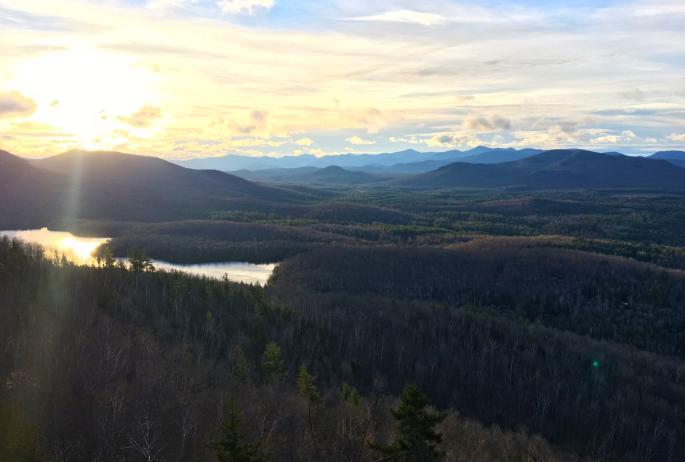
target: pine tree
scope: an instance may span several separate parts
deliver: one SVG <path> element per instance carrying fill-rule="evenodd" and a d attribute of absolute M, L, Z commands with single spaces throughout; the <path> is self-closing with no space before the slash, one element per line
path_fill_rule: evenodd
<path fill-rule="evenodd" d="M 233 349 L 233 358 L 232 371 L 235 376 L 241 381 L 246 381 L 248 378 L 250 369 L 248 361 L 242 348 L 237 344 Z"/>
<path fill-rule="evenodd" d="M 298 371 L 297 382 L 298 389 L 300 393 L 307 401 L 307 419 L 309 432 L 311 437 L 316 460 L 322 460 L 317 436 L 314 430 L 315 426 L 314 420 L 313 409 L 316 410 L 321 402 L 321 396 L 314 382 L 314 378 L 303 364 Z"/>
<path fill-rule="evenodd" d="M 271 342 L 266 345 L 262 358 L 262 368 L 265 380 L 268 382 L 272 382 L 278 380 L 285 371 L 285 366 L 282 359 L 280 347 L 275 342 Z"/>
<path fill-rule="evenodd" d="M 399 407 L 390 411 L 399 423 L 399 432 L 396 441 L 387 446 L 372 444 L 372 448 L 384 456 L 381 460 L 390 460 L 406 462 L 434 462 L 442 460 L 443 456 L 437 447 L 442 440 L 442 435 L 435 430 L 435 426 L 444 420 L 446 415 L 442 413 L 431 412 L 428 408 L 428 402 L 427 398 L 416 385 L 407 385 L 401 395 Z"/>
<path fill-rule="evenodd" d="M 250 442 L 244 432 L 242 419 L 235 406 L 235 403 L 231 400 L 227 407 L 227 412 L 222 420 L 218 439 L 211 446 L 215 452 L 219 462 L 264 462 L 266 459 L 263 453 L 261 441 Z"/>
<path fill-rule="evenodd" d="M 297 384 L 300 394 L 308 400 L 312 404 L 316 404 L 320 402 L 321 398 L 320 394 L 314 382 L 315 378 L 309 373 L 305 366 L 301 366 L 298 372 L 297 380 Z"/>

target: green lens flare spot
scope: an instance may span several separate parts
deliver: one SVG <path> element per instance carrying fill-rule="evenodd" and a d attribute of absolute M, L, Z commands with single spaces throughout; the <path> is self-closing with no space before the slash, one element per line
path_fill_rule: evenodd
<path fill-rule="evenodd" d="M 596 369 L 600 368 L 601 364 L 602 363 L 598 360 L 593 360 L 592 363 L 592 367 Z"/>

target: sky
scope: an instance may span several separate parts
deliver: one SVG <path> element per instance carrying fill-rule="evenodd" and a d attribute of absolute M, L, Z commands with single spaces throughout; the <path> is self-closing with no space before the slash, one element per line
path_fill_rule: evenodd
<path fill-rule="evenodd" d="M 0 0 L 0 148 L 26 157 L 42 157 L 73 149 L 112 150 L 178 159 L 236 154 L 253 156 L 314 155 L 391 152 L 403 150 L 440 151 L 478 146 L 555 148 L 572 147 L 640 154 L 669 149 L 685 149 L 685 0 L 567 0 L 405 1 L 317 0 Z"/>

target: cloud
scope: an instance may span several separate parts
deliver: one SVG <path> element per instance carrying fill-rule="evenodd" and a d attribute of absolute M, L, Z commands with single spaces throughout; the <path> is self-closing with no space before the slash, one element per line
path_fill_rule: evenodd
<path fill-rule="evenodd" d="M 35 103 L 29 98 L 18 92 L 12 92 L 8 93 L 0 93 L 0 117 L 19 117 L 28 116 L 34 113 L 36 109 Z"/>
<path fill-rule="evenodd" d="M 510 121 L 506 118 L 499 116 L 495 116 L 491 118 L 481 117 L 470 117 L 464 120 L 463 125 L 465 129 L 476 131 L 488 131 L 511 130 L 512 126 Z"/>
<path fill-rule="evenodd" d="M 259 138 L 242 138 L 240 139 L 234 139 L 230 140 L 230 144 L 231 148 L 238 147 L 267 147 L 276 148 L 287 144 L 287 141 L 283 140 L 279 140 Z"/>
<path fill-rule="evenodd" d="M 408 135 L 410 136 L 399 137 L 391 136 L 387 139 L 392 143 L 404 143 L 416 145 L 417 144 L 421 144 L 421 140 L 415 135 Z"/>
<path fill-rule="evenodd" d="M 254 15 L 261 10 L 269 10 L 275 5 L 275 0 L 217 0 L 216 5 L 220 8 L 223 13 L 233 15 L 240 15 L 245 14 L 250 15 Z"/>
<path fill-rule="evenodd" d="M 180 8 L 185 6 L 189 4 L 193 4 L 197 3 L 197 0 L 150 0 L 146 5 L 147 8 L 152 9 L 171 9 Z"/>
<path fill-rule="evenodd" d="M 453 147 L 469 145 L 476 145 L 481 144 L 479 140 L 466 135 L 462 135 L 455 133 L 439 133 L 424 141 L 427 146 L 432 147 Z"/>
<path fill-rule="evenodd" d="M 304 148 L 295 150 L 291 153 L 297 156 L 307 154 L 319 157 L 330 155 L 335 153 L 328 152 L 324 150 L 318 148 L 304 147 Z"/>
<path fill-rule="evenodd" d="M 608 134 L 594 138 L 591 142 L 600 143 L 617 144 L 631 141 L 637 138 L 636 134 L 630 130 L 626 130 L 618 134 Z"/>
<path fill-rule="evenodd" d="M 119 120 L 133 127 L 140 128 L 148 128 L 153 122 L 161 117 L 161 111 L 158 107 L 150 105 L 145 105 L 136 112 L 129 116 L 123 117 L 119 117 Z"/>
<path fill-rule="evenodd" d="M 353 136 L 345 139 L 347 142 L 353 145 L 371 145 L 376 144 L 376 141 L 372 140 L 366 140 L 358 136 Z"/>
<path fill-rule="evenodd" d="M 389 22 L 398 23 L 416 24 L 424 26 L 430 26 L 443 24 L 447 22 L 448 18 L 439 14 L 421 12 L 407 9 L 401 9 L 399 10 L 394 10 L 372 15 L 350 18 L 350 20 L 361 21 Z"/>
<path fill-rule="evenodd" d="M 619 95 L 627 100 L 635 101 L 640 102 L 644 100 L 646 96 L 644 92 L 640 88 L 635 88 L 635 89 L 627 91 L 620 92 Z"/>
<path fill-rule="evenodd" d="M 668 136 L 668 139 L 672 141 L 681 143 L 685 143 L 685 133 L 681 134 L 672 134 Z"/>
<path fill-rule="evenodd" d="M 238 133 L 245 134 L 252 134 L 258 132 L 264 132 L 268 125 L 268 121 L 269 115 L 267 111 L 259 110 L 255 110 L 250 113 L 250 119 L 248 123 L 234 125 L 233 127 Z"/>
<path fill-rule="evenodd" d="M 145 0 L 96 2 L 77 0 L 59 0 L 60 7 L 50 9 L 44 0 L 14 0 L 15 10 L 0 10 L 0 89 L 16 90 L 35 99 L 38 108 L 32 119 L 41 120 L 91 146 L 107 146 L 112 129 L 127 128 L 136 138 L 129 136 L 129 151 L 183 156 L 218 155 L 230 151 L 230 143 L 258 143 L 244 138 L 287 143 L 278 152 L 301 147 L 293 142 L 306 138 L 316 139 L 316 148 L 339 153 L 353 134 L 377 141 L 378 150 L 424 146 L 451 146 L 469 137 L 497 145 L 574 146 L 605 147 L 627 130 L 658 139 L 664 149 L 681 142 L 668 136 L 681 136 L 685 109 L 683 43 L 682 16 L 672 17 L 673 8 L 662 18 L 639 22 L 626 2 L 609 2 L 613 8 L 598 17 L 596 3 L 584 1 L 578 10 L 556 2 L 540 7 L 529 2 L 458 2 L 446 0 L 423 2 L 335 2 L 335 8 L 307 8 L 302 16 L 301 2 L 221 1 L 228 14 L 259 14 L 272 7 L 268 21 L 237 21 L 230 15 L 220 18 L 218 0 Z M 116 118 L 163 100 L 163 117 L 144 135 Z M 31 154 L 37 144 L 9 123 L 12 119 L 0 119 L 0 132 L 15 139 L 16 152 Z M 151 9 L 130 7 L 150 4 L 183 9 L 183 14 L 162 14 Z M 46 137 L 40 141 L 47 150 L 58 152 L 63 145 Z M 626 147 L 643 148 L 646 137 L 622 143 Z M 73 20 L 94 27 L 74 30 L 63 26 Z M 101 110 L 116 115 L 104 121 L 96 117 Z M 218 144 L 191 144 L 190 139 L 212 140 Z M 337 21 L 333 18 L 361 17 L 359 22 Z M 16 27 L 6 24 L 7 16 L 21 21 Z M 50 31 L 50 48 L 45 43 L 45 32 Z M 58 107 L 48 108 L 53 99 L 60 101 Z M 39 19 L 46 15 L 61 15 L 52 19 Z M 421 34 L 406 33 L 418 27 Z M 646 5 L 655 1 L 635 0 Z M 684 2 L 669 0 L 673 6 Z"/>
<path fill-rule="evenodd" d="M 310 146 L 314 144 L 316 142 L 310 138 L 302 138 L 300 139 L 299 139 L 294 142 L 296 145 L 303 146 Z"/>

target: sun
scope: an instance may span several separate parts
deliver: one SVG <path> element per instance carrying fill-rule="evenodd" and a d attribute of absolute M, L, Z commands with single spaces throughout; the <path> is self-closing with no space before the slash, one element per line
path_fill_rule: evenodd
<path fill-rule="evenodd" d="M 38 109 L 32 117 L 33 122 L 51 126 L 73 136 L 73 143 L 85 148 L 106 148 L 120 141 L 122 131 L 133 128 L 126 126 L 125 119 L 146 105 L 159 104 L 159 96 L 156 90 L 157 76 L 133 57 L 90 48 L 75 48 L 51 53 L 28 59 L 17 65 L 16 78 L 13 86 L 37 102 Z"/>

